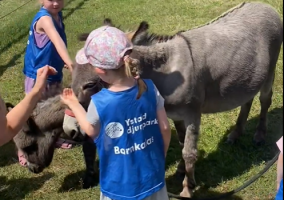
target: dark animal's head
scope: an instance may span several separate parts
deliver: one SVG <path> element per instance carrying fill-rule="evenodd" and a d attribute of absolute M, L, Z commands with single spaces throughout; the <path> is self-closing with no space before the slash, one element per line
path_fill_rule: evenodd
<path fill-rule="evenodd" d="M 89 64 L 80 65 L 76 63 L 73 68 L 72 77 L 72 82 L 71 86 L 81 105 L 82 105 L 86 110 L 90 102 L 91 98 L 92 95 L 100 91 L 103 87 L 107 87 L 107 84 L 101 80 L 97 74 L 95 72 L 94 67 Z"/>
<path fill-rule="evenodd" d="M 62 127 L 64 116 L 64 108 L 60 101 L 60 96 L 50 97 L 50 98 L 38 103 L 32 114 L 25 123 L 20 131 L 13 139 L 16 146 L 18 150 L 22 151 L 27 161 L 27 166 L 30 171 L 34 173 L 40 173 L 47 167 L 51 164 L 54 154 L 55 144 L 58 138 L 63 131 Z M 12 105 L 8 105 L 8 110 L 12 109 Z"/>

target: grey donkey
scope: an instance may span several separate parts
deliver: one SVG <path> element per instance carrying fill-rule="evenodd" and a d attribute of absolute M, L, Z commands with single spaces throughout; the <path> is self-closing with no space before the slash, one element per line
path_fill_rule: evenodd
<path fill-rule="evenodd" d="M 177 172 L 184 176 L 183 189 L 180 195 L 184 197 L 191 197 L 196 184 L 194 174 L 195 163 L 197 159 L 197 143 L 201 118 L 201 114 L 223 112 L 231 110 L 241 106 L 241 110 L 238 116 L 235 129 L 228 135 L 228 141 L 234 143 L 243 132 L 254 97 L 260 92 L 260 98 L 261 108 L 258 126 L 254 135 L 254 142 L 258 145 L 262 144 L 265 140 L 267 125 L 267 113 L 272 101 L 272 90 L 275 74 L 275 70 L 283 38 L 283 26 L 279 14 L 269 5 L 262 3 L 242 3 L 226 12 L 214 20 L 204 25 L 186 31 L 182 31 L 172 36 L 164 37 L 147 33 L 148 25 L 143 21 L 137 31 L 126 33 L 135 46 L 129 57 L 138 59 L 140 63 L 139 71 L 141 77 L 153 80 L 161 94 L 165 99 L 165 107 L 168 115 L 174 122 L 182 149 L 183 160 L 179 163 Z M 79 84 L 79 79 L 72 79 L 73 86 Z M 74 76 L 79 78 L 80 74 L 78 69 Z M 84 40 L 88 34 L 84 34 L 80 39 Z M 95 76 L 94 70 L 88 71 Z"/>
<path fill-rule="evenodd" d="M 51 164 L 53 158 L 56 141 L 63 132 L 63 123 L 66 106 L 61 102 L 60 95 L 62 92 L 62 88 L 57 88 L 48 91 L 41 101 L 37 104 L 28 120 L 19 133 L 15 136 L 13 140 L 17 148 L 21 150 L 27 160 L 27 166 L 30 171 L 34 173 L 40 173 Z M 94 177 L 97 171 L 95 164 L 96 147 L 92 140 L 78 129 L 70 133 L 68 133 L 70 138 L 78 141 L 83 142 L 83 151 L 86 167 L 85 176 L 83 180 L 83 188 L 88 188 L 96 184 Z M 80 83 L 77 88 L 82 88 L 84 91 L 79 94 L 79 99 L 90 99 L 91 95 L 98 92 L 104 85 L 99 86 L 100 81 L 98 77 L 90 76 L 87 72 L 83 76 L 76 77 L 76 80 Z M 9 103 L 6 103 L 8 110 L 12 109 L 13 105 Z M 86 68 L 83 66 L 78 66 L 75 64 L 74 68 Z M 86 110 L 88 105 L 83 102 L 82 104 Z M 75 79 L 74 75 L 72 78 Z"/>

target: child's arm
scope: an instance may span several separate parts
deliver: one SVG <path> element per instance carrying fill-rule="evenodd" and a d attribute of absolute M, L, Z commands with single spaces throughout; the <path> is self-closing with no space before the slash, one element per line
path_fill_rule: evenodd
<path fill-rule="evenodd" d="M 77 98 L 73 92 L 72 89 L 68 88 L 65 88 L 61 97 L 62 102 L 68 106 L 73 112 L 77 120 L 80 127 L 87 135 L 93 139 L 94 139 L 98 136 L 100 129 L 99 124 L 95 124 L 93 125 L 88 121 L 87 117 L 87 113 L 80 103 L 79 102 Z"/>
<path fill-rule="evenodd" d="M 277 163 L 277 191 L 278 191 L 280 184 L 280 183 L 283 178 L 283 154 L 284 153 L 280 152 Z"/>
<path fill-rule="evenodd" d="M 157 108 L 157 114 L 158 122 L 163 139 L 164 143 L 164 147 L 165 157 L 166 157 L 170 142 L 171 138 L 171 129 L 169 123 L 164 106 L 164 99 L 160 94 L 157 88 L 155 87 L 156 100 Z"/>
<path fill-rule="evenodd" d="M 171 138 L 171 130 L 166 113 L 165 109 L 164 108 L 157 110 L 157 114 L 159 126 L 161 131 L 164 143 L 164 147 L 165 157 L 166 157 L 170 142 Z"/>
<path fill-rule="evenodd" d="M 71 71 L 72 71 L 72 65 L 73 63 L 68 53 L 66 46 L 64 42 L 57 31 L 54 25 L 51 17 L 47 16 L 42 16 L 37 23 L 36 27 L 38 31 L 39 30 L 45 32 L 45 33 L 49 38 L 54 45 L 58 53 L 62 59 Z"/>
<path fill-rule="evenodd" d="M 87 113 L 80 103 L 79 102 L 77 103 L 73 103 L 68 105 L 73 112 L 77 120 L 80 127 L 87 135 L 93 139 L 94 139 L 98 136 L 99 132 L 99 126 L 93 126 L 92 123 L 91 125 L 87 119 Z"/>

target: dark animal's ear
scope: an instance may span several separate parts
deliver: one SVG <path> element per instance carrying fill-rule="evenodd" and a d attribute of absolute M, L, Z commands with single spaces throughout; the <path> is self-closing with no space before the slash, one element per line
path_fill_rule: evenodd
<path fill-rule="evenodd" d="M 9 103 L 5 103 L 7 111 L 10 112 L 14 107 L 14 105 L 8 102 Z"/>
<path fill-rule="evenodd" d="M 79 34 L 77 38 L 79 41 L 86 41 L 89 35 L 89 33 L 81 33 L 83 34 Z"/>
<path fill-rule="evenodd" d="M 103 25 L 112 26 L 113 28 L 114 24 L 113 26 L 112 22 L 110 18 L 105 18 L 103 22 Z"/>
<path fill-rule="evenodd" d="M 126 34 L 129 40 L 133 42 L 135 38 L 136 37 L 143 32 L 147 31 L 149 29 L 149 25 L 146 21 L 142 21 L 139 26 L 137 30 L 135 32 L 131 32 Z"/>
<path fill-rule="evenodd" d="M 29 117 L 27 121 L 24 125 L 22 129 L 23 131 L 23 132 L 27 133 L 31 132 L 32 133 L 36 133 L 37 131 L 37 126 L 33 118 L 31 117 Z"/>

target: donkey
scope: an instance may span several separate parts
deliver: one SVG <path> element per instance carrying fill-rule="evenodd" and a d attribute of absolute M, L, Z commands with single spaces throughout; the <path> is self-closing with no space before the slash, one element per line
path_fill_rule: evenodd
<path fill-rule="evenodd" d="M 181 31 L 173 36 L 163 37 L 147 33 L 148 24 L 143 21 L 136 32 L 126 34 L 135 45 L 129 57 L 138 59 L 140 63 L 139 71 L 142 78 L 152 79 L 165 100 L 165 108 L 168 115 L 174 122 L 182 149 L 182 155 L 183 159 L 179 164 L 177 172 L 184 174 L 183 189 L 180 195 L 184 197 L 191 197 L 196 184 L 194 174 L 195 163 L 197 159 L 197 143 L 201 118 L 201 114 L 223 112 L 231 110 L 241 106 L 241 110 L 238 116 L 235 129 L 228 135 L 228 141 L 233 143 L 242 135 L 254 97 L 260 92 L 260 98 L 261 108 L 259 122 L 254 135 L 254 141 L 258 146 L 264 142 L 267 128 L 267 113 L 272 101 L 272 88 L 274 80 L 276 66 L 283 39 L 283 25 L 278 13 L 269 5 L 262 3 L 242 3 L 229 10 L 209 23 L 186 31 Z M 72 79 L 72 84 L 77 91 L 79 83 L 79 71 L 75 72 L 76 79 Z M 96 76 L 94 70 L 90 70 L 94 77 Z"/>
<path fill-rule="evenodd" d="M 18 134 L 14 138 L 13 140 L 17 148 L 23 152 L 25 157 L 27 160 L 27 166 L 29 170 L 34 173 L 40 173 L 51 164 L 53 158 L 56 141 L 63 132 L 63 123 L 66 106 L 61 103 L 60 95 L 62 91 L 61 87 L 47 92 L 45 97 L 37 104 L 28 120 Z M 86 167 L 85 176 L 83 180 L 83 188 L 88 188 L 95 185 L 95 181 L 94 176 L 98 170 L 95 165 L 96 147 L 92 140 L 78 129 L 78 132 L 74 132 L 69 135 L 69 137 L 79 141 L 83 141 L 83 151 Z M 75 78 L 80 83 L 77 88 L 81 88 L 85 91 L 79 94 L 79 99 L 88 99 L 93 94 L 98 92 L 103 86 L 98 85 L 100 82 L 97 77 L 91 76 L 83 71 L 81 72 L 81 76 Z M 75 64 L 74 69 L 85 69 L 85 67 Z M 6 103 L 8 110 L 12 109 L 13 105 L 9 103 Z M 86 110 L 89 105 L 82 102 L 82 104 Z M 75 79 L 74 75 L 72 78 Z"/>

